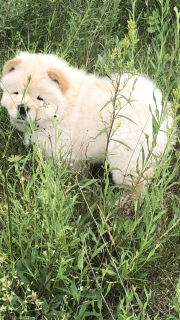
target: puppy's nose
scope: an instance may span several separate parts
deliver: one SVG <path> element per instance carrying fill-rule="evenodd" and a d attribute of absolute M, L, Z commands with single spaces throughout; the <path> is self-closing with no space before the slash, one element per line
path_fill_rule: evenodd
<path fill-rule="evenodd" d="M 29 107 L 24 105 L 25 104 L 20 104 L 22 105 L 18 105 L 18 111 L 20 116 L 26 116 L 28 111 L 29 111 L 30 108 Z"/>

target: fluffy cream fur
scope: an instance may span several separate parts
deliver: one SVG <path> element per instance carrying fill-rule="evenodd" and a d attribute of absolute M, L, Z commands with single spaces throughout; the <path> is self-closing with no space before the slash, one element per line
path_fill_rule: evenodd
<path fill-rule="evenodd" d="M 114 93 L 114 88 L 110 80 L 86 73 L 69 66 L 66 62 L 54 55 L 36 54 L 21 52 L 15 59 L 8 61 L 4 67 L 2 82 L 3 96 L 1 102 L 3 106 L 7 108 L 11 119 L 16 125 L 19 130 L 25 132 L 25 144 L 29 144 L 29 137 L 26 130 L 30 120 L 35 122 L 35 130 L 31 139 L 38 141 L 40 148 L 44 150 L 47 155 L 60 153 L 63 157 L 67 156 L 73 166 L 77 169 L 81 160 L 90 157 L 101 161 L 106 154 L 107 136 L 111 121 L 112 107 L 112 100 Z M 113 132 L 120 122 L 122 123 L 112 136 L 108 146 L 108 160 L 110 168 L 114 168 L 112 173 L 115 184 L 123 183 L 129 185 L 135 184 L 137 177 L 136 169 L 138 160 L 139 171 L 142 167 L 142 145 L 146 157 L 148 153 L 147 141 L 145 134 L 149 135 L 149 149 L 153 142 L 152 126 L 152 117 L 150 109 L 155 116 L 156 106 L 160 114 L 162 110 L 162 95 L 160 91 L 150 79 L 139 75 L 133 77 L 124 85 L 128 77 L 128 73 L 121 76 L 121 91 L 118 98 L 121 104 L 121 108 L 113 126 Z M 167 140 L 166 134 L 167 122 L 172 125 L 172 119 L 168 116 L 162 125 L 157 138 L 157 143 L 153 153 L 158 154 L 165 151 Z M 145 176 L 152 177 L 154 172 L 155 160 L 151 157 Z M 138 185 L 139 189 L 147 182 L 142 178 Z M 108 131 L 98 136 L 99 132 L 106 126 Z M 20 113 L 22 104 L 26 111 L 22 117 Z M 138 78 L 133 92 L 132 93 L 133 82 Z M 127 102 L 132 92 L 131 103 Z M 104 123 L 102 123 L 100 112 L 102 115 Z M 31 77 L 28 84 L 28 76 Z"/>

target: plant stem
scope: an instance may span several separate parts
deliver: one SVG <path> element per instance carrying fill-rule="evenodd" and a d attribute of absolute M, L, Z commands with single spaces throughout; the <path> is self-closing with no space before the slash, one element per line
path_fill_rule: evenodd
<path fill-rule="evenodd" d="M 11 264 L 13 272 L 14 270 L 14 259 L 13 254 L 12 237 L 12 229 L 11 218 L 10 205 L 8 189 L 7 180 L 5 165 L 5 160 L 3 156 L 3 170 L 5 182 L 5 191 L 7 203 L 8 211 L 8 222 L 9 238 L 10 254 Z"/>

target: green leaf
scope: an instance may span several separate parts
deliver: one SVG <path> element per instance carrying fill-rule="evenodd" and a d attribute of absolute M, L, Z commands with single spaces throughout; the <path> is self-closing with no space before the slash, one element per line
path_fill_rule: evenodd
<path fill-rule="evenodd" d="M 13 308 L 17 313 L 21 314 L 22 312 L 22 307 L 21 307 L 23 303 L 23 301 L 20 297 L 16 296 L 15 295 L 11 301 L 10 306 L 13 307 Z"/>
<path fill-rule="evenodd" d="M 149 17 L 150 20 L 149 23 L 150 26 L 154 25 L 158 22 L 157 21 L 154 17 Z"/>
<path fill-rule="evenodd" d="M 90 312 L 86 311 L 84 314 L 84 317 L 88 317 L 93 316 L 97 317 L 99 319 L 100 314 L 95 312 L 94 310 L 94 312 Z"/>
<path fill-rule="evenodd" d="M 78 257 L 78 266 L 81 271 L 83 268 L 84 254 L 85 254 L 84 250 L 82 250 Z"/>
<path fill-rule="evenodd" d="M 158 123 L 153 114 L 152 115 L 152 119 L 153 133 L 153 137 L 156 137 L 159 131 L 160 127 Z"/>
<path fill-rule="evenodd" d="M 88 289 L 90 290 L 83 290 L 82 295 L 83 293 L 83 297 L 87 297 L 88 299 L 95 300 L 97 295 L 96 296 L 96 291 L 94 290 Z"/>
<path fill-rule="evenodd" d="M 132 151 L 133 151 L 128 145 L 121 141 L 113 139 L 111 139 L 111 140 L 123 145 L 127 148 L 131 150 Z"/>
<path fill-rule="evenodd" d="M 102 111 L 110 102 L 111 104 L 111 101 L 107 101 L 100 111 Z"/>
<path fill-rule="evenodd" d="M 83 180 L 80 182 L 81 186 L 79 187 L 84 188 L 85 188 L 93 184 L 99 180 L 97 179 L 86 179 L 88 180 Z"/>
<path fill-rule="evenodd" d="M 96 138 L 104 133 L 108 133 L 106 132 L 110 129 L 108 128 L 104 128 L 101 130 L 100 131 L 95 138 L 96 140 Z"/>
<path fill-rule="evenodd" d="M 48 320 L 57 320 L 55 319 L 59 320 L 63 319 L 62 314 L 59 313 L 61 312 L 54 310 L 53 310 L 47 314 L 46 317 Z"/>
<path fill-rule="evenodd" d="M 109 282 L 108 287 L 106 291 L 105 296 L 105 298 L 111 289 L 112 285 L 112 284 L 113 283 Z"/>
<path fill-rule="evenodd" d="M 96 236 L 93 232 L 93 231 L 89 229 L 88 232 L 92 237 L 96 244 L 98 242 L 98 238 Z"/>
<path fill-rule="evenodd" d="M 45 298 L 43 300 L 42 308 L 42 312 L 43 314 L 47 314 L 48 310 L 49 312 L 49 307 L 47 302 Z"/>
<path fill-rule="evenodd" d="M 143 308 L 143 304 L 138 295 L 136 292 L 134 292 L 135 296 L 141 310 L 142 312 Z M 135 288 L 134 287 L 134 289 L 135 289 Z"/>
<path fill-rule="evenodd" d="M 30 285 L 30 282 L 26 276 L 24 276 L 24 272 L 17 272 L 18 275 L 21 280 L 24 284 L 25 289 L 29 283 Z"/>
<path fill-rule="evenodd" d="M 102 307 L 102 299 L 99 292 L 97 290 L 96 295 L 97 293 L 97 304 L 100 311 L 101 311 Z"/>
<path fill-rule="evenodd" d="M 93 254 L 92 253 L 91 259 L 95 257 L 97 254 L 98 256 L 98 253 L 102 251 L 102 249 L 107 245 L 105 244 L 101 245 L 98 249 L 97 248 Z"/>
<path fill-rule="evenodd" d="M 150 232 L 150 234 L 154 233 L 155 230 L 157 226 L 157 224 L 154 224 L 151 229 Z"/>
<path fill-rule="evenodd" d="M 79 311 L 78 318 L 79 319 L 81 319 L 83 317 L 86 310 L 90 303 L 88 302 L 84 302 L 81 307 Z"/>
<path fill-rule="evenodd" d="M 153 33 L 157 31 L 157 28 L 149 27 L 147 29 L 148 33 Z"/>
<path fill-rule="evenodd" d="M 143 132 L 145 136 L 147 144 L 148 150 L 149 152 L 149 135 L 148 135 L 144 132 Z"/>
<path fill-rule="evenodd" d="M 143 146 L 142 147 L 141 151 L 142 149 L 142 165 L 144 165 L 145 158 L 145 154 Z"/>
<path fill-rule="evenodd" d="M 70 287 L 71 293 L 73 295 L 74 299 L 77 299 L 78 295 L 78 290 L 75 284 L 75 279 L 73 279 Z"/>
<path fill-rule="evenodd" d="M 139 125 L 136 123 L 131 119 L 123 115 L 118 116 L 121 117 L 122 117 L 135 124 L 135 125 Z"/>
<path fill-rule="evenodd" d="M 30 261 L 28 260 L 23 259 L 18 261 L 17 260 L 16 266 L 16 270 L 19 271 L 27 271 L 27 269 L 33 270 L 33 267 Z"/>
<path fill-rule="evenodd" d="M 147 261 L 154 255 L 156 250 L 160 245 L 161 244 L 157 244 L 156 247 L 151 250 L 146 260 Z"/>
<path fill-rule="evenodd" d="M 118 184 L 114 187 L 118 187 L 120 189 L 126 189 L 132 191 L 133 191 L 134 188 L 130 186 L 126 185 L 122 183 L 123 184 Z M 110 168 L 113 169 L 115 168 Z"/>
<path fill-rule="evenodd" d="M 153 218 L 153 222 L 154 222 L 160 219 L 162 215 L 166 213 L 167 211 L 168 210 L 164 210 L 161 212 Z"/>
<path fill-rule="evenodd" d="M 41 271 L 40 276 L 41 283 L 44 284 L 46 281 L 46 277 L 48 273 L 47 272 L 47 268 L 43 268 Z"/>
<path fill-rule="evenodd" d="M 118 274 L 112 270 L 108 269 L 102 269 L 103 276 L 106 274 L 108 274 L 112 276 L 114 275 L 115 276 Z"/>
<path fill-rule="evenodd" d="M 60 305 L 63 300 L 63 298 L 65 294 L 66 293 L 62 293 L 58 294 L 51 299 L 50 303 L 50 307 L 51 309 L 55 309 Z"/>

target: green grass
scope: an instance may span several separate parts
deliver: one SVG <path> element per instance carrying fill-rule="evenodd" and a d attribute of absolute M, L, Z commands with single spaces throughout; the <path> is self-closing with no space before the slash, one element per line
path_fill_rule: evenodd
<path fill-rule="evenodd" d="M 143 203 L 138 200 L 134 202 L 131 208 L 119 209 L 116 204 L 121 195 L 121 189 L 114 187 L 107 176 L 104 183 L 96 176 L 79 182 L 75 172 L 71 171 L 59 162 L 44 158 L 36 145 L 27 149 L 23 145 L 23 136 L 10 125 L 6 110 L 1 107 L 0 112 L 0 234 L 0 319 L 90 319 L 145 320 L 152 319 L 161 320 L 180 319 L 180 287 L 179 283 L 180 229 L 179 144 L 174 148 L 172 153 L 166 157 L 162 170 L 158 168 L 151 186 L 145 194 Z M 136 22 L 138 43 L 127 55 L 126 62 L 133 58 L 135 68 L 153 78 L 162 90 L 164 96 L 167 95 L 177 109 L 180 90 L 173 94 L 173 89 L 177 89 L 180 81 L 179 21 L 180 9 L 179 0 L 124 1 L 118 0 L 90 1 L 74 0 L 54 1 L 16 0 L 4 1 L 0 0 L 0 67 L 19 50 L 26 50 L 40 52 L 53 52 L 64 58 L 73 65 L 98 74 L 104 74 L 104 64 L 110 65 L 110 53 L 124 38 L 128 31 L 127 20 L 132 19 Z"/>

